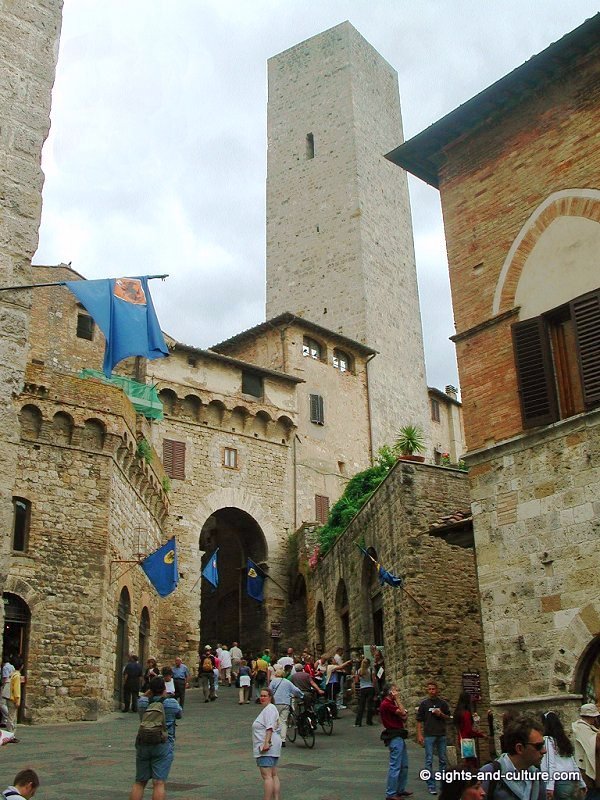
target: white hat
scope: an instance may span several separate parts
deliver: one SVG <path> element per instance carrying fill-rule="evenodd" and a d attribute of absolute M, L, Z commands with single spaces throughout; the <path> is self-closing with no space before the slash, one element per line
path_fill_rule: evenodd
<path fill-rule="evenodd" d="M 586 703 L 581 706 L 580 711 L 580 716 L 593 717 L 600 716 L 600 711 L 595 703 Z"/>

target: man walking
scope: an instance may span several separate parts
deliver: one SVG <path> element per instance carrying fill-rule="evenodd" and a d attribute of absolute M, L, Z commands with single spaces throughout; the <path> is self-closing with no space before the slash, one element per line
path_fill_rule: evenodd
<path fill-rule="evenodd" d="M 13 659 L 14 664 L 14 668 L 8 680 L 2 687 L 0 694 L 0 705 L 2 713 L 6 720 L 6 729 L 14 734 L 14 738 L 10 742 L 17 743 L 20 741 L 16 738 L 17 718 L 21 700 L 21 670 L 23 662 L 18 656 Z"/>
<path fill-rule="evenodd" d="M 580 769 L 582 776 L 587 788 L 586 800 L 600 800 L 600 776 L 598 769 L 600 762 L 600 711 L 594 703 L 586 703 L 580 707 L 580 718 L 572 724 L 572 728 L 575 745 L 575 760 Z"/>
<path fill-rule="evenodd" d="M 127 713 L 131 704 L 131 712 L 137 712 L 140 687 L 143 674 L 143 670 L 137 655 L 131 654 L 127 663 L 123 671 L 123 694 L 124 704 L 123 713 Z"/>
<path fill-rule="evenodd" d="M 200 661 L 199 670 L 199 680 L 203 693 L 205 704 L 216 699 L 214 684 L 215 679 L 214 672 L 216 662 L 210 645 L 206 645 Z"/>
<path fill-rule="evenodd" d="M 183 709 L 185 698 L 185 692 L 189 685 L 190 672 L 187 666 L 183 662 L 181 658 L 178 655 L 175 659 L 175 663 L 172 669 L 173 679 L 175 687 L 175 697 Z"/>
<path fill-rule="evenodd" d="M 142 722 L 149 705 L 157 702 L 162 704 L 164 716 L 163 730 L 166 727 L 166 741 L 161 741 L 157 743 L 144 743 L 140 741 L 140 732 L 136 740 L 136 778 L 130 794 L 129 800 L 142 800 L 146 784 L 152 778 L 153 783 L 152 800 L 165 800 L 166 782 L 174 756 L 175 734 L 175 720 L 182 717 L 182 709 L 179 703 L 173 698 L 167 696 L 164 679 L 160 676 L 151 679 L 149 693 L 139 698 L 138 709 Z M 152 709 L 147 713 L 154 713 Z"/>
<path fill-rule="evenodd" d="M 15 668 L 10 657 L 6 657 L 3 661 L 2 670 L 2 675 L 0 693 L 2 688 L 8 683 Z M 6 725 L 7 721 L 7 713 L 4 707 L 4 703 L 0 702 L 0 724 Z"/>
<path fill-rule="evenodd" d="M 13 800 L 19 800 L 20 797 L 28 800 L 33 797 L 40 784 L 39 778 L 36 772 L 32 769 L 27 768 L 18 772 L 14 779 L 13 785 L 8 787 L 2 792 L 1 797 Z"/>
<path fill-rule="evenodd" d="M 444 772 L 446 768 L 446 726 L 452 715 L 448 703 L 443 698 L 439 697 L 439 687 L 435 681 L 429 681 L 426 688 L 428 696 L 421 701 L 417 713 L 417 743 L 425 748 L 425 772 L 430 773 L 426 781 L 429 793 L 433 795 L 437 793 L 433 767 L 433 759 L 434 751 L 437 752 L 440 772 Z"/>
<path fill-rule="evenodd" d="M 540 775 L 539 767 L 546 749 L 544 744 L 543 727 L 537 720 L 524 714 L 509 724 L 503 734 L 503 742 L 506 750 L 497 761 L 489 763 L 482 767 L 481 772 L 486 776 L 482 781 L 482 788 L 486 793 L 487 800 L 512 800 L 525 798 L 527 800 L 546 800 L 546 786 Z"/>
<path fill-rule="evenodd" d="M 232 661 L 232 677 L 236 680 L 238 675 L 241 661 L 243 657 L 242 651 L 238 645 L 238 643 L 234 641 L 231 648 L 230 652 Z"/>

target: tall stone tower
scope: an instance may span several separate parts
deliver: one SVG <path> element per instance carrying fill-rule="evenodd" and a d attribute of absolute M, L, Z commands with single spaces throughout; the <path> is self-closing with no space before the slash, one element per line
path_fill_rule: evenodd
<path fill-rule="evenodd" d="M 383 156 L 403 140 L 397 74 L 349 22 L 344 22 L 268 60 L 267 255 L 267 319 L 287 310 L 380 351 L 368 368 L 374 446 L 393 441 L 401 424 L 415 423 L 430 432 L 421 324 L 407 181 Z"/>

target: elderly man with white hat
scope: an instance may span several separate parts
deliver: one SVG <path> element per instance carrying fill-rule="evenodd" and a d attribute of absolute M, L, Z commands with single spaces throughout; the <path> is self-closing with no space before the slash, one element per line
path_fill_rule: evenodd
<path fill-rule="evenodd" d="M 580 707 L 580 718 L 572 724 L 572 728 L 575 745 L 575 760 L 579 767 L 588 790 L 585 800 L 600 800 L 600 711 L 595 703 L 586 703 Z"/>

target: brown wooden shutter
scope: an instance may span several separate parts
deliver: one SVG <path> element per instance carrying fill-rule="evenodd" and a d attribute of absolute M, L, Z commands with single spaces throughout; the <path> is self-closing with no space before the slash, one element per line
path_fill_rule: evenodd
<path fill-rule="evenodd" d="M 185 443 L 179 441 L 163 439 L 163 464 L 165 471 L 170 478 L 184 480 L 185 478 Z"/>
<path fill-rule="evenodd" d="M 324 524 L 326 523 L 329 515 L 329 497 L 320 495 L 315 495 L 315 508 L 316 520 Z"/>
<path fill-rule="evenodd" d="M 532 319 L 517 323 L 512 326 L 513 340 L 523 423 L 523 428 L 528 428 L 551 423 L 558 419 L 558 410 L 551 354 L 544 321 L 540 316 Z"/>
<path fill-rule="evenodd" d="M 598 404 L 600 400 L 600 290 L 583 295 L 571 301 L 570 306 L 572 319 L 574 320 L 584 401 L 586 407 Z"/>
<path fill-rule="evenodd" d="M 310 421 L 316 424 L 324 425 L 324 414 L 323 397 L 316 394 L 310 394 Z"/>

